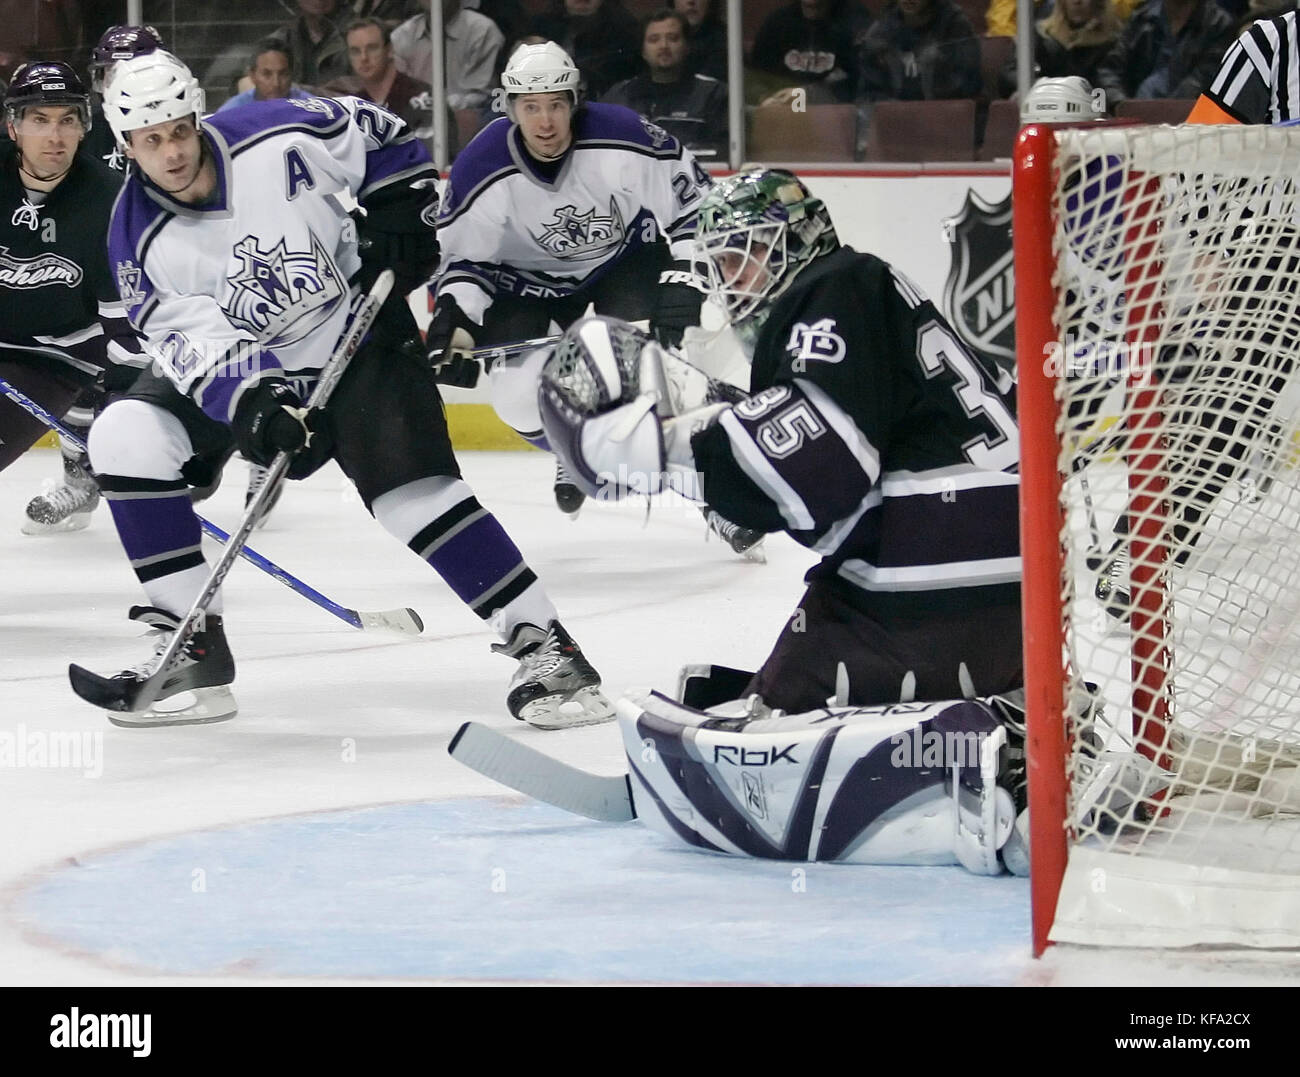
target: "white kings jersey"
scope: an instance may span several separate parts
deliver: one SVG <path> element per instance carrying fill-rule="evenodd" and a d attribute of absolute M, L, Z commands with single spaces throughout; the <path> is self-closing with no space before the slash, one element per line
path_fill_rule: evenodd
<path fill-rule="evenodd" d="M 174 201 L 133 168 L 116 202 L 109 234 L 109 258 L 121 295 L 159 370 L 215 420 L 230 423 L 242 392 L 267 374 L 310 379 L 324 366 L 346 326 L 352 298 L 349 278 L 360 268 L 355 227 L 338 196 L 361 201 L 385 187 L 437 177 L 427 151 L 392 113 L 358 98 L 327 99 L 308 98 L 259 101 L 203 120 L 200 129 L 217 167 L 218 185 L 212 200 L 198 207 Z"/>
<path fill-rule="evenodd" d="M 572 147 L 558 163 L 538 162 L 525 151 L 519 129 L 503 116 L 488 126 L 455 158 L 438 221 L 442 254 L 437 294 L 450 294 L 469 317 L 481 324 L 485 311 L 498 295 L 544 298 L 570 295 L 595 280 L 629 253 L 666 237 L 674 259 L 689 260 L 699 203 L 712 182 L 707 172 L 675 138 L 626 107 L 591 103 L 574 113 Z"/>

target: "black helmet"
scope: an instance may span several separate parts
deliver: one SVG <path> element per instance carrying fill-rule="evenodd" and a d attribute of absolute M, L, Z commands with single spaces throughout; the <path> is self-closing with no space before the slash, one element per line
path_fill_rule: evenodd
<path fill-rule="evenodd" d="M 88 94 L 81 79 L 70 66 L 62 62 L 34 61 L 22 65 L 15 72 L 4 98 L 6 114 L 11 123 L 18 123 L 25 109 L 47 105 L 71 105 L 76 107 L 84 128 L 90 128 L 90 114 Z"/>
<path fill-rule="evenodd" d="M 105 74 L 118 61 L 153 52 L 163 47 L 163 41 L 157 30 L 147 25 L 115 25 L 106 30 L 92 50 L 89 69 L 93 91 L 103 94 Z"/>

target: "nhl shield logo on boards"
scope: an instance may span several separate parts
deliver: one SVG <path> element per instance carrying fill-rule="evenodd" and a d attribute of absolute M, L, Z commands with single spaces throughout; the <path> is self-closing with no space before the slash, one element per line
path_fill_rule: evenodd
<path fill-rule="evenodd" d="M 958 215 L 943 221 L 945 235 L 952 247 L 952 261 L 944 292 L 946 315 L 962 342 L 976 353 L 1005 367 L 1014 363 L 1014 284 L 1011 236 L 1011 194 L 997 204 L 986 203 L 974 190 L 968 190 L 964 206 Z"/>

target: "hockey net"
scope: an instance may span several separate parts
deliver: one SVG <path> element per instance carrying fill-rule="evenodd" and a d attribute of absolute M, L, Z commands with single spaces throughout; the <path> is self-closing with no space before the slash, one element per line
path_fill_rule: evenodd
<path fill-rule="evenodd" d="M 1022 456 L 1022 508 L 1035 940 L 1109 945 L 1294 947 L 1300 944 L 1300 457 L 1300 128 L 1099 125 L 1026 128 L 1016 151 L 1014 219 Z"/>

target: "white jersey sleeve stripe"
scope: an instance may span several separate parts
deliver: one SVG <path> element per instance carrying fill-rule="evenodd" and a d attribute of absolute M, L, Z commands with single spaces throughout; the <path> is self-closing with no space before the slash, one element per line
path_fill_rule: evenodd
<path fill-rule="evenodd" d="M 813 517 L 803 500 L 772 466 L 769 460 L 752 440 L 749 433 L 731 411 L 726 411 L 718 422 L 727 433 L 736 459 L 742 470 L 776 505 L 790 530 L 803 531 L 812 530 L 815 526 Z"/>

